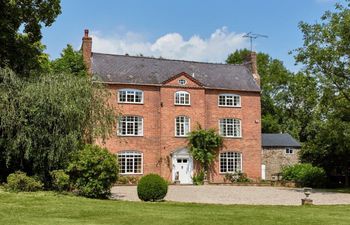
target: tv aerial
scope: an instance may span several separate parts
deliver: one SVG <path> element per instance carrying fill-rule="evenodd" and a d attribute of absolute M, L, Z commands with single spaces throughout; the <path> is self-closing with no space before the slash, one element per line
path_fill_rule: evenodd
<path fill-rule="evenodd" d="M 249 38 L 250 40 L 250 51 L 253 51 L 253 40 L 254 40 L 258 38 L 268 38 L 268 36 L 266 35 L 253 33 L 251 32 L 248 33 L 242 36 L 245 38 Z"/>

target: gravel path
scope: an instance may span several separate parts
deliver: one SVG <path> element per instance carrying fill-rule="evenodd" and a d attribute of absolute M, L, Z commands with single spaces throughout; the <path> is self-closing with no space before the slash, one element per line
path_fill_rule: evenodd
<path fill-rule="evenodd" d="M 196 186 L 180 186 L 170 185 L 166 199 L 167 201 L 187 202 L 206 203 L 229 204 L 239 204 L 262 205 L 301 205 L 301 198 L 305 197 L 302 189 L 292 188 L 270 187 L 237 186 L 212 185 Z M 325 192 L 314 190 L 310 197 L 314 202 L 314 204 L 320 205 L 343 204 L 350 204 L 350 194 L 340 193 Z M 136 186 L 116 186 L 112 188 L 113 197 L 121 200 L 138 201 Z"/>

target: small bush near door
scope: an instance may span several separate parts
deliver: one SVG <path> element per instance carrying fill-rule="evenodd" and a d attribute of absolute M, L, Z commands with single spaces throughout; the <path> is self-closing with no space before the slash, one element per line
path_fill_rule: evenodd
<path fill-rule="evenodd" d="M 143 201 L 158 201 L 163 200 L 167 193 L 168 188 L 168 184 L 163 178 L 156 174 L 148 174 L 140 179 L 140 180 L 137 187 L 137 191 L 139 199 Z"/>
<path fill-rule="evenodd" d="M 204 171 L 200 171 L 196 173 L 192 178 L 193 184 L 198 185 L 202 185 L 204 184 L 204 180 L 205 176 Z"/>
<path fill-rule="evenodd" d="M 27 176 L 26 173 L 19 171 L 16 172 L 11 174 L 7 177 L 7 182 L 4 186 L 6 190 L 11 191 L 18 192 L 22 191 L 27 192 L 32 192 L 41 190 L 43 187 L 43 183 L 38 180 L 32 177 Z"/>

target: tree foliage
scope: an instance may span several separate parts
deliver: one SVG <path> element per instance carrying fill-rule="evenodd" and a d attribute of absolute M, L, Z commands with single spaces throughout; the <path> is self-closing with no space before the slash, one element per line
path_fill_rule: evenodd
<path fill-rule="evenodd" d="M 69 164 L 67 169 L 70 179 L 74 186 L 78 191 L 80 195 L 92 198 L 105 198 L 109 197 L 111 188 L 117 180 L 118 176 L 118 164 L 116 155 L 109 152 L 106 148 L 102 148 L 96 145 L 85 145 L 84 148 L 75 154 L 74 155 L 72 160 Z"/>
<path fill-rule="evenodd" d="M 47 74 L 31 79 L 22 79 L 8 69 L 0 69 L 0 154 L 2 162 L 12 171 L 19 170 L 38 175 L 46 180 L 49 175 L 49 171 L 64 168 L 71 152 L 76 151 L 82 143 L 91 143 L 98 138 L 106 139 L 112 133 L 115 122 L 115 116 L 114 109 L 108 103 L 110 93 L 100 84 L 92 83 L 88 77 L 78 77 L 69 74 L 59 75 Z"/>
<path fill-rule="evenodd" d="M 0 67 L 8 66 L 10 68 L 21 76 L 27 76 L 32 71 L 43 69 L 42 67 L 48 64 L 48 56 L 43 53 L 44 47 L 40 41 L 42 37 L 41 31 L 42 25 L 47 26 L 51 26 L 57 16 L 61 13 L 60 0 L 0 0 L 0 28 L 1 32 L 0 39 Z"/>
<path fill-rule="evenodd" d="M 67 73 L 72 74 L 78 76 L 87 76 L 86 67 L 83 60 L 83 55 L 82 57 L 81 51 L 75 51 L 72 46 L 68 44 L 66 48 L 62 50 L 61 57 L 56 59 L 51 62 L 51 68 L 54 74 Z"/>
<path fill-rule="evenodd" d="M 319 102 L 316 109 L 316 120 L 309 124 L 310 136 L 306 143 L 301 155 L 303 161 L 312 163 L 323 167 L 329 175 L 343 175 L 345 178 L 345 184 L 349 186 L 350 152 L 350 60 L 350 12 L 349 5 L 336 4 L 334 12 L 326 11 L 319 22 L 312 24 L 301 22 L 299 26 L 303 34 L 304 40 L 303 46 L 295 50 L 295 58 L 298 63 L 302 63 L 305 66 L 304 71 L 317 81 L 319 96 Z"/>
<path fill-rule="evenodd" d="M 267 133 L 272 133 L 287 132 L 296 138 L 305 141 L 308 134 L 307 125 L 310 120 L 312 120 L 313 112 L 318 101 L 318 93 L 316 80 L 308 76 L 304 73 L 298 73 L 294 74 L 286 69 L 282 61 L 275 59 L 264 53 L 257 53 L 257 64 L 258 72 L 261 78 L 261 95 L 262 117 L 262 132 Z M 226 62 L 232 64 L 244 64 L 250 53 L 246 48 L 242 50 L 238 50 L 229 55 Z"/>
<path fill-rule="evenodd" d="M 309 24 L 305 22 L 300 22 L 299 27 L 303 33 L 304 41 L 303 46 L 295 50 L 297 54 L 295 57 L 297 63 L 301 63 L 306 66 L 306 70 L 318 78 L 320 83 L 330 90 L 339 98 L 344 98 L 350 103 L 350 25 L 350 13 L 349 4 L 346 6 L 340 4 L 336 4 L 334 12 L 326 11 L 321 18 L 321 22 L 313 24 Z"/>
<path fill-rule="evenodd" d="M 197 130 L 190 132 L 188 138 L 188 142 L 189 150 L 195 160 L 197 160 L 201 165 L 206 175 L 209 170 L 211 165 L 215 159 L 218 153 L 219 148 L 222 147 L 223 142 L 223 138 L 219 135 L 218 135 L 214 129 L 207 130 L 203 129 L 199 126 Z"/>

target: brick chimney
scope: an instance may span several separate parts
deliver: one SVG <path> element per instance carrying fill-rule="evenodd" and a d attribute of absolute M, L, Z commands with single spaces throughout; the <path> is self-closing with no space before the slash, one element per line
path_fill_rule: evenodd
<path fill-rule="evenodd" d="M 87 70 L 90 75 L 91 72 L 91 61 L 92 43 L 92 39 L 93 38 L 89 37 L 89 30 L 87 29 L 84 30 L 84 35 L 82 39 L 82 46 L 81 46 L 84 62 L 86 66 Z"/>
<path fill-rule="evenodd" d="M 251 71 L 256 82 L 260 87 L 260 77 L 258 73 L 257 64 L 257 56 L 256 52 L 251 51 L 246 60 L 246 63 Z"/>

